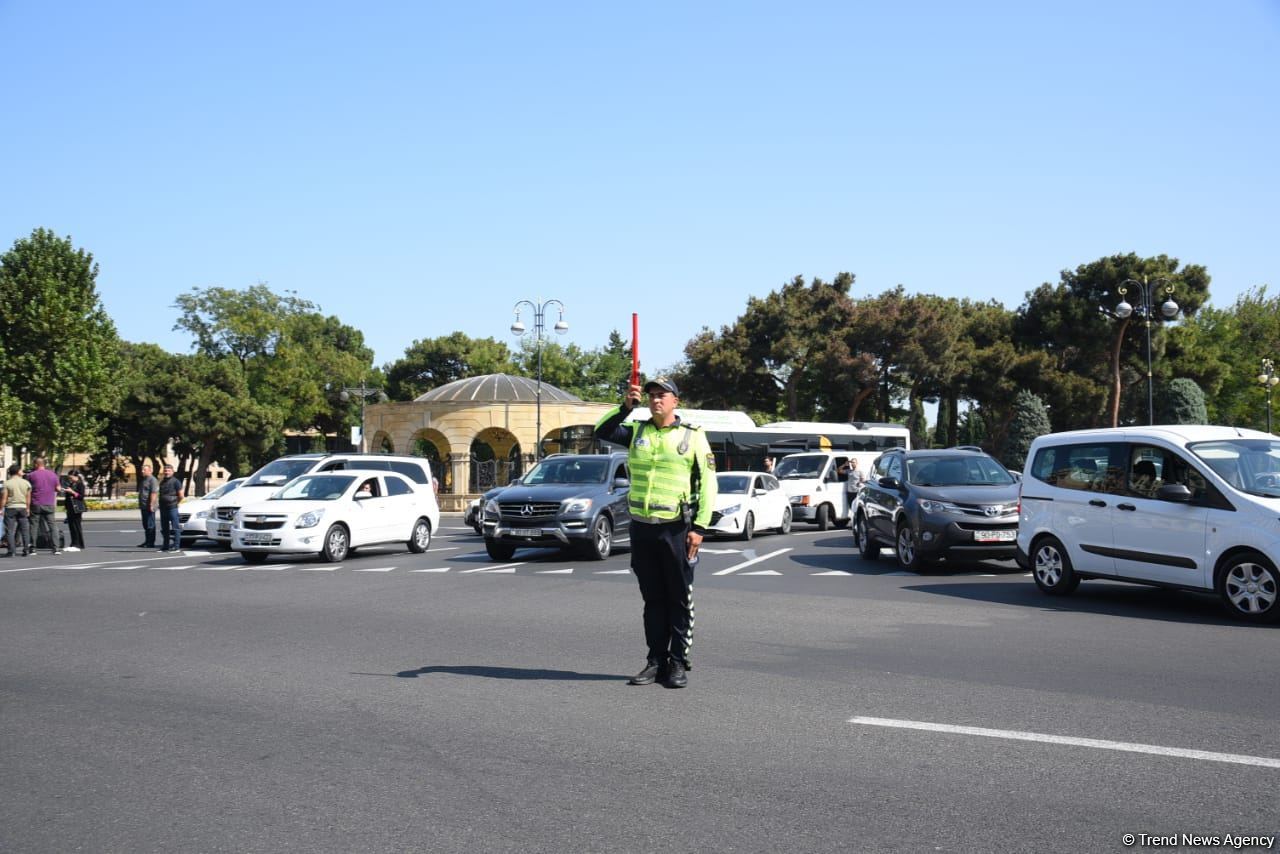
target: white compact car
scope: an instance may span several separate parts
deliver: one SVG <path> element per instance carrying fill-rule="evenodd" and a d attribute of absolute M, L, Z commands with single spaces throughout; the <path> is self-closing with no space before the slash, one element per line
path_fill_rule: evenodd
<path fill-rule="evenodd" d="M 417 490 L 409 479 L 396 473 L 349 470 L 296 477 L 267 500 L 247 505 L 237 511 L 231 531 L 232 547 L 249 563 L 261 563 L 270 555 L 317 554 L 323 561 L 342 562 L 356 547 L 387 543 L 404 543 L 415 553 L 425 552 L 438 525 L 438 511 L 431 493 Z"/>
<path fill-rule="evenodd" d="M 228 481 L 214 490 L 199 498 L 184 500 L 179 507 L 179 519 L 181 526 L 181 544 L 183 548 L 188 548 L 198 540 L 209 536 L 207 528 L 208 522 L 214 515 L 218 500 L 234 490 L 246 479 L 237 478 Z"/>
<path fill-rule="evenodd" d="M 714 534 L 728 535 L 749 540 L 758 529 L 772 529 L 784 534 L 789 533 L 792 523 L 792 511 L 789 499 L 774 476 L 768 473 L 745 471 L 717 472 L 718 493 L 709 531 Z"/>
<path fill-rule="evenodd" d="M 1219 594 L 1228 611 L 1241 619 L 1258 622 L 1280 622 L 1280 439 L 1259 431 L 1215 426 L 1179 425 L 1078 431 L 1046 435 L 1033 440 L 1021 484 L 1017 560 L 1032 572 L 1036 584 L 1046 594 L 1061 595 L 1074 591 L 1082 578 L 1112 579 Z"/>

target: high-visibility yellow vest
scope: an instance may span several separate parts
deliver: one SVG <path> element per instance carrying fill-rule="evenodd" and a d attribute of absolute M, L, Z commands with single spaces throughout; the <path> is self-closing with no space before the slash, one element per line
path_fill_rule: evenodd
<path fill-rule="evenodd" d="M 661 428 L 646 420 L 625 422 L 621 426 L 632 431 L 628 461 L 631 479 L 629 505 L 632 516 L 642 521 L 659 522 L 680 519 L 685 509 L 691 510 L 691 521 L 696 528 L 704 528 L 709 525 L 717 494 L 714 458 L 705 434 L 701 429 L 677 421 L 670 426 Z M 600 424 L 617 415 L 620 407 L 606 414 Z"/>

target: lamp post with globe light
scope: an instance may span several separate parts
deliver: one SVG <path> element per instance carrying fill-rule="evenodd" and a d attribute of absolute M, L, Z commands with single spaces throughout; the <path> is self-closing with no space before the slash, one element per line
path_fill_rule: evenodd
<path fill-rule="evenodd" d="M 521 321 L 521 307 L 526 306 L 532 310 L 534 323 L 532 334 L 536 349 L 536 370 L 537 378 L 535 427 L 536 431 L 535 450 L 535 459 L 540 460 L 542 455 L 542 438 L 540 413 L 542 388 L 542 346 L 545 339 L 545 315 L 547 307 L 554 305 L 558 307 L 559 317 L 553 328 L 557 334 L 567 333 L 568 325 L 564 320 L 565 305 L 557 299 L 549 299 L 540 303 L 528 300 L 519 300 L 514 306 L 515 319 L 510 328 L 513 335 L 524 336 L 527 331 L 525 326 Z"/>
<path fill-rule="evenodd" d="M 1146 348 L 1149 425 L 1154 424 L 1153 383 L 1151 337 L 1151 328 L 1154 311 L 1153 299 L 1156 295 L 1156 286 L 1163 282 L 1165 300 L 1160 307 L 1161 314 L 1168 320 L 1176 317 L 1180 309 L 1177 303 L 1173 301 L 1174 285 L 1167 279 L 1161 277 L 1150 281 L 1144 275 L 1141 280 L 1131 278 L 1124 281 L 1117 289 L 1122 301 L 1115 308 L 1116 315 L 1122 319 L 1127 319 L 1136 312 L 1144 319 Z M 1124 299 L 1130 285 L 1138 288 L 1141 299 L 1136 307 Z"/>
<path fill-rule="evenodd" d="M 1256 378 L 1266 391 L 1266 432 L 1272 433 L 1272 391 L 1280 381 L 1280 376 L 1276 375 L 1275 362 L 1269 358 L 1263 358 L 1262 363 L 1262 371 Z"/>

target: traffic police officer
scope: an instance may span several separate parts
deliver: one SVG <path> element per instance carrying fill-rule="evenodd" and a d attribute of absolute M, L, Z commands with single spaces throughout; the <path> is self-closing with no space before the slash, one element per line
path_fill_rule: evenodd
<path fill-rule="evenodd" d="M 709 524 L 716 497 L 715 462 L 705 435 L 700 429 L 683 423 L 675 413 L 679 392 L 675 383 L 664 377 L 649 381 L 642 389 L 649 397 L 650 419 L 626 422 L 627 415 L 641 403 L 642 388 L 631 384 L 623 404 L 607 414 L 595 427 L 595 437 L 629 447 L 631 536 L 631 564 L 644 599 L 643 620 L 648 652 L 647 666 L 629 680 L 632 685 L 646 685 L 661 679 L 667 688 L 685 688 L 694 627 L 693 578 L 698 549 Z"/>

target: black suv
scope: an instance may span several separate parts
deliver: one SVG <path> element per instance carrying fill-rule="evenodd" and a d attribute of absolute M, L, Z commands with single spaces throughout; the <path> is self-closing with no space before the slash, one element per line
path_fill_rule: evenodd
<path fill-rule="evenodd" d="M 586 557 L 598 560 L 607 558 L 615 544 L 629 544 L 630 517 L 628 506 L 629 480 L 626 453 L 589 455 L 556 454 L 545 458 L 520 479 L 520 483 L 506 488 L 484 504 L 483 511 L 483 530 L 487 554 L 497 560 L 509 560 L 518 547 L 574 547 Z"/>
<path fill-rule="evenodd" d="M 919 450 L 894 449 L 877 458 L 867 479 L 857 496 L 852 513 L 855 542 L 863 559 L 876 559 L 882 544 L 896 549 L 899 564 L 906 570 L 920 571 L 937 559 L 974 560 L 993 558 L 1006 559 L 1014 558 L 1018 521 L 1019 488 L 1015 479 L 997 460 L 975 449 Z"/>

